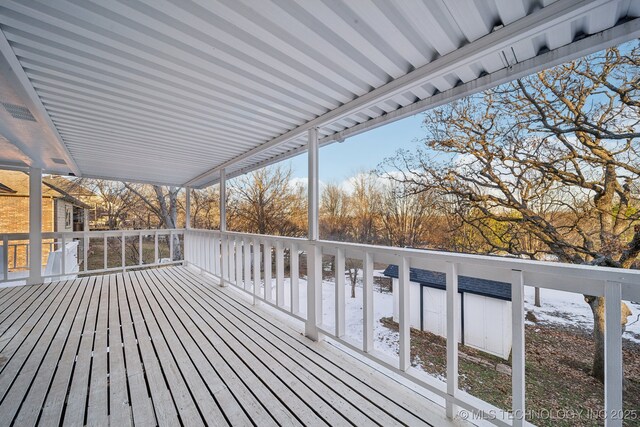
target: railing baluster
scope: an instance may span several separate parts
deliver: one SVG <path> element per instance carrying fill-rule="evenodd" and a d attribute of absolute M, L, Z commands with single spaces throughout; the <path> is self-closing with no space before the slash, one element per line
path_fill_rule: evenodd
<path fill-rule="evenodd" d="M 402 256 L 398 265 L 399 265 L 398 295 L 399 301 L 398 309 L 399 309 L 398 317 L 399 327 L 399 369 L 405 371 L 411 366 L 410 353 L 410 267 L 409 258 Z"/>
<path fill-rule="evenodd" d="M 284 254 L 283 245 L 281 241 L 276 242 L 276 251 L 275 255 L 276 261 L 276 303 L 278 307 L 284 307 Z"/>
<path fill-rule="evenodd" d="M 174 261 L 174 248 L 173 233 L 171 230 L 168 235 L 169 239 L 169 257 L 170 261 Z"/>
<path fill-rule="evenodd" d="M 221 252 L 220 237 L 215 236 L 213 240 L 214 240 L 215 260 L 215 271 L 216 275 L 221 276 Z"/>
<path fill-rule="evenodd" d="M 221 279 L 221 284 L 222 286 L 229 277 L 228 274 L 229 259 L 228 258 L 228 252 L 227 235 L 223 234 L 221 237 L 221 275 L 220 273 Z"/>
<path fill-rule="evenodd" d="M 230 236 L 227 240 L 228 245 L 228 249 L 229 259 L 228 268 L 229 282 L 231 283 L 235 282 L 235 238 Z"/>
<path fill-rule="evenodd" d="M 322 298 L 322 249 L 317 242 L 310 242 L 307 247 L 307 316 L 305 326 L 305 335 L 316 342 L 319 338 L 318 327 L 322 320 L 322 310 L 321 306 Z"/>
<path fill-rule="evenodd" d="M 88 253 L 90 241 L 90 239 L 85 231 L 84 233 L 83 231 L 83 269 L 86 273 L 88 270 Z"/>
<path fill-rule="evenodd" d="M 524 425 L 525 397 L 525 346 L 524 301 L 524 277 L 522 271 L 512 270 L 512 278 L 511 282 L 512 292 L 512 400 L 513 426 L 518 427 Z"/>
<path fill-rule="evenodd" d="M 236 253 L 235 258 L 236 280 L 236 286 L 239 288 L 243 288 L 242 280 L 243 280 L 242 274 L 243 248 L 242 241 L 239 236 L 234 237 L 235 243 L 235 249 Z"/>
<path fill-rule="evenodd" d="M 8 272 L 9 268 L 8 263 L 8 236 L 4 234 L 3 239 L 3 251 L 2 255 L 3 259 L 2 263 L 3 267 L 3 280 L 8 280 Z"/>
<path fill-rule="evenodd" d="M 338 338 L 344 336 L 345 332 L 345 312 L 346 308 L 345 301 L 345 251 L 341 248 L 337 248 L 334 262 L 335 268 L 335 334 Z"/>
<path fill-rule="evenodd" d="M 273 298 L 272 273 L 272 247 L 270 241 L 265 241 L 263 245 L 264 251 L 263 255 L 264 261 L 263 272 L 264 270 L 264 297 L 266 301 L 272 302 Z"/>
<path fill-rule="evenodd" d="M 61 242 L 62 246 L 61 251 L 61 266 L 60 273 L 61 271 L 61 276 L 64 276 L 66 272 L 66 239 L 64 233 L 61 238 Z"/>
<path fill-rule="evenodd" d="M 243 239 L 243 245 L 244 267 L 244 289 L 253 293 L 251 278 L 251 250 L 250 243 L 248 239 Z"/>
<path fill-rule="evenodd" d="M 125 246 L 125 234 L 124 230 L 121 234 L 121 263 L 122 271 L 125 272 L 126 271 Z"/>
<path fill-rule="evenodd" d="M 447 391 L 446 414 L 448 418 L 453 419 L 456 411 L 454 402 L 458 387 L 458 331 L 459 317 L 457 301 L 458 289 L 458 265 L 454 263 L 447 263 L 446 284 L 446 328 L 447 366 L 447 373 L 446 377 Z"/>
<path fill-rule="evenodd" d="M 107 246 L 107 236 L 106 231 L 103 235 L 103 257 L 104 269 L 106 270 L 108 267 Z"/>
<path fill-rule="evenodd" d="M 363 351 L 370 352 L 373 348 L 373 265 L 373 257 L 371 253 L 365 252 L 363 259 Z"/>
<path fill-rule="evenodd" d="M 154 238 L 154 263 L 158 263 L 160 262 L 159 255 L 158 234 L 158 231 L 156 230 L 155 229 Z"/>
<path fill-rule="evenodd" d="M 296 243 L 291 243 L 290 248 L 290 309 L 292 314 L 298 315 L 300 310 L 299 309 L 299 255 L 298 248 Z"/>
<path fill-rule="evenodd" d="M 143 237 L 142 232 L 140 229 L 139 236 L 139 260 L 139 265 L 143 265 Z"/>
<path fill-rule="evenodd" d="M 14 271 L 16 269 L 17 257 L 17 246 L 18 246 L 17 244 L 13 246 L 14 251 L 13 258 L 13 267 Z M 28 250 L 28 246 L 26 246 L 26 255 L 27 253 L 26 260 L 26 266 L 30 265 L 29 264 L 28 259 L 28 255 L 29 251 Z"/>
<path fill-rule="evenodd" d="M 621 322 L 621 302 L 622 296 L 620 283 L 608 281 L 604 283 L 605 305 L 605 401 L 605 427 L 615 427 L 622 426 L 623 414 L 623 368 L 622 345 Z"/>
<path fill-rule="evenodd" d="M 261 277 L 260 272 L 261 257 L 260 248 L 260 244 L 258 240 L 254 238 L 253 243 L 253 284 L 254 304 L 257 295 L 258 296 L 260 292 Z"/>

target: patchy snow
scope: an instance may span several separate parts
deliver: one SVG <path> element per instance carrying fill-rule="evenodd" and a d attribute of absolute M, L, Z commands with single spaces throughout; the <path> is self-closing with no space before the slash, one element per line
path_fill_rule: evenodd
<path fill-rule="evenodd" d="M 532 310 L 539 322 L 549 323 L 580 328 L 590 332 L 593 328 L 593 316 L 590 307 L 584 300 L 583 295 L 574 293 L 548 289 L 541 289 L 541 307 L 534 307 L 534 295 L 535 289 L 532 287 L 525 287 L 525 310 Z M 625 300 L 633 314 L 627 318 L 628 322 L 626 330 L 622 337 L 640 344 L 640 303 L 633 303 Z"/>
<path fill-rule="evenodd" d="M 393 297 L 391 293 L 384 293 L 374 290 L 373 306 L 374 310 L 374 349 L 394 358 L 398 358 L 399 346 L 399 333 L 381 325 L 380 318 L 393 316 Z M 352 342 L 361 344 L 363 339 L 363 306 L 362 285 L 360 280 L 355 289 L 355 298 L 351 298 L 351 286 L 347 275 L 345 281 L 345 336 Z M 323 325 L 328 330 L 333 331 L 335 327 L 335 282 L 324 280 L 323 285 L 322 299 Z M 299 278 L 299 311 L 301 316 L 306 317 L 306 305 L 307 281 L 303 278 Z M 284 279 L 284 307 L 290 307 L 290 279 Z M 275 302 L 275 280 L 273 286 L 273 299 Z M 378 270 L 378 275 L 382 277 L 382 270 Z"/>

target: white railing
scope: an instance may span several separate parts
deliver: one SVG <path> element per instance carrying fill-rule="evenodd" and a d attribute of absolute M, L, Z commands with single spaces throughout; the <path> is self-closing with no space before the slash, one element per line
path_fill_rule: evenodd
<path fill-rule="evenodd" d="M 93 274 L 128 270 L 136 268 L 175 264 L 183 263 L 182 250 L 179 257 L 174 257 L 174 246 L 181 245 L 184 229 L 154 229 L 150 230 L 121 230 L 66 232 L 42 232 L 43 258 L 39 267 L 46 267 L 40 277 L 45 280 L 59 279 L 78 274 Z M 0 283 L 24 280 L 29 276 L 29 233 L 7 233 L 0 235 Z M 73 256 L 78 260 L 76 269 L 71 268 L 67 256 Z M 47 259 L 57 251 L 55 265 L 51 266 Z M 73 253 L 60 249 L 73 247 Z M 77 246 L 67 244 L 75 241 L 79 242 Z M 119 252 L 120 256 L 114 259 L 114 252 Z"/>
<path fill-rule="evenodd" d="M 185 262 L 217 277 L 223 285 L 230 285 L 250 295 L 254 302 L 260 301 L 304 322 L 307 336 L 315 339 L 319 332 L 423 386 L 445 399 L 448 416 L 453 417 L 457 407 L 484 414 L 489 418 L 501 413 L 508 416 L 491 419 L 496 425 L 523 425 L 524 421 L 518 414 L 525 414 L 525 364 L 524 285 L 605 297 L 605 409 L 607 416 L 606 425 L 621 425 L 621 420 L 614 415 L 622 413 L 622 339 L 620 331 L 621 300 L 640 301 L 640 271 L 636 271 L 506 258 L 357 244 L 205 230 L 185 230 Z M 455 299 L 459 275 L 510 283 L 512 295 L 512 405 L 512 419 L 503 411 L 463 391 L 458 388 L 458 306 Z M 411 366 L 410 353 L 410 327 L 409 268 L 419 268 L 446 274 L 447 324 L 447 381 L 437 379 Z M 399 265 L 399 357 L 394 358 L 374 350 L 373 282 L 373 262 Z M 361 339 L 355 340 L 345 335 L 345 262 L 348 258 L 361 260 L 363 273 L 363 326 Z M 334 256 L 333 269 L 335 276 L 335 326 L 328 327 L 322 323 L 322 255 Z M 307 285 L 304 311 L 300 305 L 299 257 L 306 253 Z M 289 280 L 285 288 L 286 254 L 289 258 Z"/>

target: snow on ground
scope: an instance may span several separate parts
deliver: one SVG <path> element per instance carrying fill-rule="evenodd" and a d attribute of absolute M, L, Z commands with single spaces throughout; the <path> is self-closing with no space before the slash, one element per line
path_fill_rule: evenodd
<path fill-rule="evenodd" d="M 393 316 L 393 297 L 391 293 L 383 293 L 374 291 L 373 305 L 374 309 L 374 349 L 394 358 L 398 357 L 399 345 L 398 347 L 399 336 L 398 332 L 391 330 L 380 323 L 380 318 Z M 345 282 L 345 335 L 351 341 L 362 344 L 363 334 L 363 299 L 361 282 L 355 287 L 356 298 L 351 298 L 351 286 L 347 275 Z M 322 299 L 323 323 L 326 329 L 333 331 L 335 327 L 335 282 L 324 280 L 323 285 Z M 306 318 L 306 304 L 307 282 L 304 278 L 299 278 L 299 305 L 300 315 Z M 290 307 L 290 279 L 284 279 L 284 303 L 285 307 Z M 275 302 L 275 280 L 273 286 L 273 299 Z M 376 271 L 378 276 L 382 275 L 380 271 Z"/>
<path fill-rule="evenodd" d="M 534 307 L 534 295 L 535 289 L 532 287 L 525 287 L 525 310 L 534 312 L 538 320 L 542 322 L 566 326 L 576 327 L 590 332 L 593 328 L 593 316 L 590 307 L 584 300 L 583 295 L 574 293 L 548 289 L 541 289 L 541 307 Z M 634 303 L 626 301 L 633 314 L 628 318 L 627 328 L 622 337 L 640 344 L 640 303 Z"/>

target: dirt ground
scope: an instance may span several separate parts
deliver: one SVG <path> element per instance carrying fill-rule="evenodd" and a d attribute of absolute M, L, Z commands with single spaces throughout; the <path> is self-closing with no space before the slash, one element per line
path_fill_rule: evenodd
<path fill-rule="evenodd" d="M 604 389 L 601 383 L 589 375 L 593 351 L 591 335 L 582 330 L 551 325 L 529 324 L 525 327 L 526 341 L 526 405 L 532 416 L 527 418 L 532 423 L 542 426 L 597 426 L 605 424 L 597 412 L 604 409 Z M 459 388 L 502 409 L 509 409 L 511 405 L 511 387 L 510 362 L 467 347 L 459 345 Z M 444 379 L 446 375 L 446 339 L 427 332 L 411 329 L 412 364 L 433 375 Z M 624 379 L 624 409 L 636 412 L 625 419 L 624 426 L 640 426 L 640 345 L 624 339 L 623 345 Z M 380 321 L 386 326 L 396 330 L 398 324 L 387 318 Z"/>

